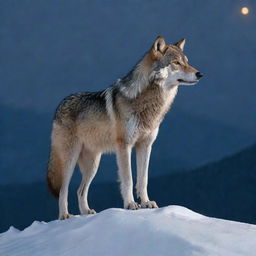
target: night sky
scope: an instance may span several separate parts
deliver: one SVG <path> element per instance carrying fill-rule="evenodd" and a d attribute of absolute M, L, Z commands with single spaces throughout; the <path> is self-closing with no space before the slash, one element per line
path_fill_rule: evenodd
<path fill-rule="evenodd" d="M 1 142 L 1 171 L 3 175 L 0 184 L 19 183 L 44 180 L 50 140 L 51 121 L 56 107 L 61 99 L 74 92 L 100 90 L 109 86 L 119 78 L 125 75 L 151 46 L 157 35 L 163 35 L 168 43 L 174 43 L 184 37 L 188 39 L 184 50 L 191 64 L 206 75 L 196 87 L 181 87 L 173 107 L 160 129 L 159 139 L 153 150 L 151 175 L 156 175 L 174 171 L 189 170 L 201 165 L 235 153 L 256 142 L 256 106 L 255 102 L 256 88 L 255 78 L 256 66 L 255 62 L 256 52 L 256 6 L 255 1 L 218 0 L 214 1 L 199 0 L 137 1 L 60 1 L 44 0 L 38 1 L 14 0 L 0 2 L 0 66 Z M 100 174 L 98 180 L 114 180 L 116 168 L 114 158 L 106 157 L 100 167 L 109 166 L 115 170 L 108 170 L 108 174 Z M 241 15 L 241 9 L 245 5 L 251 12 L 247 15 Z"/>

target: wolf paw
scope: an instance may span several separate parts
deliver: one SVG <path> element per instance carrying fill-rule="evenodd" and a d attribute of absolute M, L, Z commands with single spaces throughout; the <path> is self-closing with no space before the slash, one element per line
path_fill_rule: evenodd
<path fill-rule="evenodd" d="M 87 208 L 82 209 L 80 211 L 81 215 L 87 215 L 92 214 L 96 214 L 96 211 L 93 209 Z"/>
<path fill-rule="evenodd" d="M 155 201 L 148 201 L 144 202 L 141 202 L 141 208 L 158 208 L 158 206 Z"/>
<path fill-rule="evenodd" d="M 74 215 L 67 213 L 68 214 L 64 214 L 59 217 L 60 220 L 63 220 L 68 219 L 74 216 Z"/>
<path fill-rule="evenodd" d="M 88 209 L 86 214 L 96 214 L 96 211 L 93 209 Z"/>
<path fill-rule="evenodd" d="M 139 204 L 134 201 L 130 202 L 127 206 L 128 207 L 124 207 L 127 209 L 132 210 L 137 210 L 141 208 L 140 204 Z"/>

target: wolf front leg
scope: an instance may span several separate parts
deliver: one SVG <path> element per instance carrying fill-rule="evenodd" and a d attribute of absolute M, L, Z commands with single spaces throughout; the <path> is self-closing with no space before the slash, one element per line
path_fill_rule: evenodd
<path fill-rule="evenodd" d="M 137 210 L 141 206 L 134 201 L 133 192 L 133 184 L 131 166 L 131 146 L 122 143 L 117 146 L 117 150 L 116 154 L 117 156 L 118 170 L 119 177 L 121 184 L 120 183 L 121 189 L 121 193 L 123 198 L 124 204 L 124 208 L 133 210 Z"/>
<path fill-rule="evenodd" d="M 152 144 L 156 137 L 157 132 L 157 130 L 155 135 L 153 132 L 152 136 L 151 136 L 144 141 L 140 143 L 136 146 L 136 152 L 137 172 L 137 185 L 136 183 L 137 196 L 141 201 L 141 207 L 144 208 L 158 208 L 158 207 L 155 201 L 150 201 L 148 195 L 147 189 L 148 179 L 148 170 Z"/>

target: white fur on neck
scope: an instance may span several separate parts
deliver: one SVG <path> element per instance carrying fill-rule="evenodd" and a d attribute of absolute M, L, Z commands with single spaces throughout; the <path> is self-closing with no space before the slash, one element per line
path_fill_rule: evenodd
<path fill-rule="evenodd" d="M 115 121 L 115 116 L 113 106 L 113 98 L 112 100 L 113 94 L 113 87 L 111 87 L 107 88 L 103 93 L 105 97 L 106 103 L 106 105 L 107 113 L 112 121 L 113 125 Z"/>
<path fill-rule="evenodd" d="M 117 82 L 120 86 L 120 91 L 127 97 L 131 99 L 136 98 L 149 84 L 149 73 L 142 60 L 136 67 L 132 75 L 132 80 L 128 82 L 130 84 L 122 83 L 122 79 Z"/>

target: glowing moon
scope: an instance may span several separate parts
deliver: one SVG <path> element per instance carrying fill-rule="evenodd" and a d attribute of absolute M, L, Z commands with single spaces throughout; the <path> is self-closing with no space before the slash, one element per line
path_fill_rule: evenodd
<path fill-rule="evenodd" d="M 241 7 L 241 13 L 244 15 L 248 15 L 249 13 L 249 9 L 247 7 L 243 7 L 242 9 Z"/>

